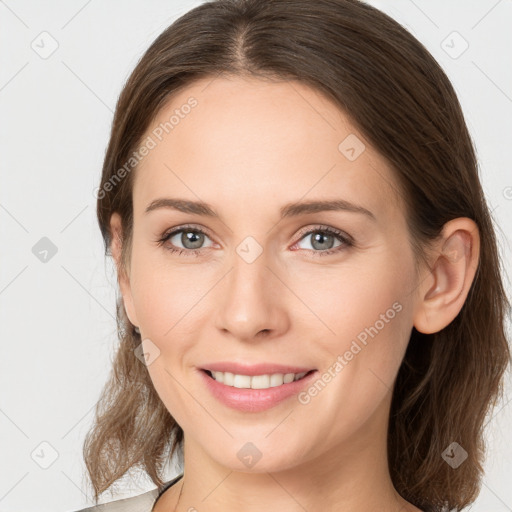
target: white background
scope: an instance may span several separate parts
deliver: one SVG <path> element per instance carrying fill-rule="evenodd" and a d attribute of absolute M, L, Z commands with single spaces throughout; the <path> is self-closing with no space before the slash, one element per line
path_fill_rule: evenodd
<path fill-rule="evenodd" d="M 82 442 L 93 418 L 93 409 L 109 372 L 116 340 L 115 313 L 115 276 L 111 262 L 104 259 L 102 240 L 96 223 L 94 190 L 98 183 L 116 101 L 124 82 L 144 51 L 164 28 L 201 1 L 113 1 L 83 0 L 42 2 L 5 0 L 0 2 L 0 148 L 1 168 L 0 213 L 1 258 L 0 268 L 1 388 L 0 417 L 0 511 L 70 511 L 90 505 L 82 456 Z M 512 3 L 508 0 L 432 0 L 375 0 L 370 3 L 390 14 L 424 43 L 445 70 L 457 90 L 480 161 L 482 182 L 497 225 L 501 251 L 510 276 L 512 215 L 512 181 L 510 145 L 512 141 Z M 489 452 L 481 495 L 469 511 L 488 512 L 512 511 L 512 412 L 510 378 L 508 374 L 506 396 L 496 409 L 487 434 Z M 136 475 L 121 482 L 118 498 L 138 494 L 154 488 L 150 480 Z M 45 30 L 58 42 L 58 49 L 45 60 L 30 45 Z M 42 237 L 49 237 L 58 251 L 47 263 L 42 263 L 31 250 Z M 462 39 L 445 39 L 456 30 L 470 46 L 456 59 L 445 52 L 443 40 L 460 51 Z M 50 463 L 53 452 L 58 458 L 45 470 L 34 461 Z M 168 478 L 178 472 L 170 468 Z"/>

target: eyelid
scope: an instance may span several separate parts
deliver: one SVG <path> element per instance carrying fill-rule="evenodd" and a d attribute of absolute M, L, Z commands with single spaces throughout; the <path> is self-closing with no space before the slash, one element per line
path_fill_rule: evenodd
<path fill-rule="evenodd" d="M 315 231 L 327 231 L 347 239 L 354 243 L 354 239 L 348 233 L 333 227 L 326 225 L 319 224 L 313 227 L 310 225 L 300 229 L 296 236 L 298 238 L 295 244 L 302 239 L 305 235 L 310 234 Z M 161 238 L 167 238 L 181 231 L 188 229 L 197 231 L 206 235 L 213 240 L 212 236 L 208 229 L 201 226 L 190 224 L 185 224 L 176 226 L 164 232 Z"/>
<path fill-rule="evenodd" d="M 186 224 L 182 225 L 179 225 L 169 229 L 162 234 L 162 238 L 170 236 L 182 231 L 187 230 L 200 232 L 212 238 L 212 237 L 208 229 L 201 226 L 190 224 Z"/>
<path fill-rule="evenodd" d="M 345 239 L 352 244 L 356 242 L 349 234 L 342 230 L 326 225 L 319 224 L 313 227 L 309 226 L 301 229 L 298 234 L 298 239 L 294 245 L 299 241 L 306 235 L 309 235 L 316 231 L 323 232 L 328 232 L 343 239 Z"/>

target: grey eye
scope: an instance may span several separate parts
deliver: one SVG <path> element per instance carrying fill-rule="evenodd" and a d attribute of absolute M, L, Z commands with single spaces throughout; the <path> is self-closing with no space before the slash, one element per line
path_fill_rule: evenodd
<path fill-rule="evenodd" d="M 180 244 L 182 244 L 182 248 L 187 249 L 193 250 L 202 248 L 202 246 L 205 240 L 206 236 L 205 234 L 195 230 L 189 229 L 182 229 L 182 230 L 175 232 L 169 239 L 170 242 L 178 247 L 180 247 L 174 239 L 178 239 Z"/>
<path fill-rule="evenodd" d="M 318 250 L 328 250 L 334 248 L 334 242 L 338 237 L 334 235 L 321 231 L 316 231 L 305 235 L 302 240 L 311 239 L 311 248 Z M 307 249 L 311 249 L 308 247 L 301 247 Z M 338 246 L 343 244 L 339 242 Z"/>

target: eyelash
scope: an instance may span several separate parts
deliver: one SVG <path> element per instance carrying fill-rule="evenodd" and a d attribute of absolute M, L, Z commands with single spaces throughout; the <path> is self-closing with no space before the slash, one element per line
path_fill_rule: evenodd
<path fill-rule="evenodd" d="M 353 246 L 354 242 L 352 238 L 340 231 L 327 226 L 318 226 L 302 233 L 297 243 L 307 236 L 316 233 L 335 235 L 334 236 L 343 243 L 335 248 L 323 251 L 308 250 L 311 252 L 317 257 L 329 256 L 342 250 Z M 209 237 L 208 233 L 197 227 L 185 225 L 166 233 L 156 241 L 158 246 L 162 246 L 171 238 L 175 235 L 182 232 L 191 232 L 203 234 Z M 202 249 L 185 249 L 168 246 L 164 248 L 171 252 L 180 255 L 192 256 L 197 257 Z"/>

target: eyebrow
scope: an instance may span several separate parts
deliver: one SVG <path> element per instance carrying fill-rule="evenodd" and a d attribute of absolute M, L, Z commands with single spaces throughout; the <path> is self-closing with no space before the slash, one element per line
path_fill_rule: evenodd
<path fill-rule="evenodd" d="M 334 200 L 317 200 L 292 202 L 285 205 L 280 209 L 281 218 L 299 216 L 299 215 L 316 213 L 324 211 L 346 211 L 362 214 L 375 221 L 376 217 L 372 212 L 362 206 L 356 205 L 342 199 Z M 200 201 L 195 201 L 173 198 L 159 198 L 151 202 L 146 208 L 145 213 L 164 208 L 173 209 L 185 213 L 210 217 L 215 218 L 220 218 L 219 214 L 207 203 Z"/>

